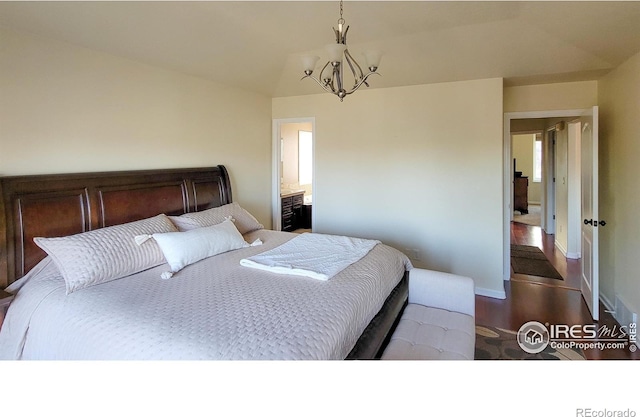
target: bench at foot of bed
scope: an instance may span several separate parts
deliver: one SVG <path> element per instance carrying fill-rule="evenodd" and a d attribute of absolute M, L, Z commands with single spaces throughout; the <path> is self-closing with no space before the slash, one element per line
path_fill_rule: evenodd
<path fill-rule="evenodd" d="M 475 340 L 475 297 L 473 280 L 469 277 L 415 268 L 409 272 L 409 295 L 408 303 L 390 340 L 382 355 L 381 360 L 474 360 Z"/>

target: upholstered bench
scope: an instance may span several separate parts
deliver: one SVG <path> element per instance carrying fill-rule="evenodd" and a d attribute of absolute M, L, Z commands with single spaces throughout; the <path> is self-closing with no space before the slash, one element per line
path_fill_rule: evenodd
<path fill-rule="evenodd" d="M 408 303 L 395 330 L 381 357 L 382 360 L 441 360 L 474 359 L 475 341 L 475 297 L 473 280 L 469 277 L 415 268 L 410 271 Z"/>

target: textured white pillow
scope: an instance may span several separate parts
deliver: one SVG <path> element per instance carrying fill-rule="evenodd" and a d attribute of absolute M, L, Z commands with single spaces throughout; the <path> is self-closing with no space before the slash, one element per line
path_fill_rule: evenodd
<path fill-rule="evenodd" d="M 82 288 L 121 278 L 161 264 L 165 262 L 164 256 L 158 245 L 154 242 L 148 245 L 140 246 L 135 243 L 134 239 L 135 235 L 177 231 L 173 224 L 166 215 L 162 214 L 154 217 L 120 225 L 112 226 L 70 236 L 49 238 L 37 237 L 33 241 L 52 258 L 66 282 L 67 295 Z"/>
<path fill-rule="evenodd" d="M 239 232 L 243 234 L 256 230 L 265 228 L 258 222 L 256 218 L 244 209 L 237 203 L 233 202 L 216 208 L 209 209 L 199 212 L 187 213 L 180 216 L 169 216 L 180 231 L 186 231 L 201 227 L 213 226 L 221 223 L 230 216 L 235 220 L 235 225 Z"/>
<path fill-rule="evenodd" d="M 198 228 L 183 232 L 157 233 L 151 235 L 160 247 L 166 260 L 171 268 L 171 272 L 177 272 L 186 266 L 208 257 L 233 250 L 249 246 L 231 220 L 228 219 L 217 225 Z"/>

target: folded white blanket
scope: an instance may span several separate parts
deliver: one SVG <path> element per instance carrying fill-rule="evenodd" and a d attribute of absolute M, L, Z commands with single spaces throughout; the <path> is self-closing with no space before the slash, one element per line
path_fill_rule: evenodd
<path fill-rule="evenodd" d="M 269 251 L 241 260 L 239 265 L 284 274 L 304 276 L 326 281 L 363 257 L 381 241 L 313 233 L 304 233 Z"/>

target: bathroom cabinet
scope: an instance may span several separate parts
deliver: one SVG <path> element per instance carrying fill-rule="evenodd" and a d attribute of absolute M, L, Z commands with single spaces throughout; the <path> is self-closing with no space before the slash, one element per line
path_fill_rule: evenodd
<path fill-rule="evenodd" d="M 285 194 L 281 194 L 281 217 L 282 231 L 292 231 L 303 227 L 303 205 L 304 191 L 294 192 Z"/>

